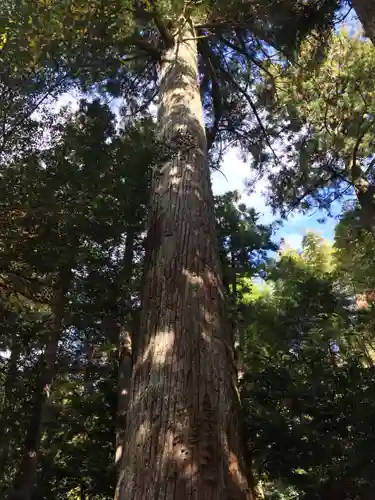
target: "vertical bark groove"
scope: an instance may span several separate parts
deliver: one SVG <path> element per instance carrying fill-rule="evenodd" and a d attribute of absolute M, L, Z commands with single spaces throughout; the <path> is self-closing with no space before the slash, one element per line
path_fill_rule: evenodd
<path fill-rule="evenodd" d="M 194 32 L 187 25 L 172 48 L 165 53 L 160 72 L 161 89 L 158 119 L 163 140 L 167 143 L 184 140 L 189 142 L 174 159 L 163 165 L 154 179 L 149 230 L 159 244 L 153 245 L 150 238 L 143 296 L 140 344 L 133 372 L 126 443 L 115 499 L 120 500 L 246 500 L 252 499 L 244 470 L 236 412 L 233 365 L 230 355 L 231 329 L 224 326 L 222 317 L 224 296 L 220 276 L 212 193 L 207 158 L 207 148 L 198 81 L 197 50 Z"/>

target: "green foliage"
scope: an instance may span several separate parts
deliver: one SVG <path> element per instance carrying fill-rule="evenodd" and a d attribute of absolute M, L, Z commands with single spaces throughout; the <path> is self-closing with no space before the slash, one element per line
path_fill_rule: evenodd
<path fill-rule="evenodd" d="M 229 286 L 231 282 L 231 269 L 238 273 L 253 276 L 264 275 L 266 266 L 269 259 L 269 252 L 276 250 L 277 246 L 272 242 L 271 238 L 273 227 L 262 225 L 258 223 L 259 216 L 253 208 L 249 208 L 244 204 L 240 203 L 240 197 L 238 192 L 229 192 L 221 196 L 215 197 L 215 210 L 217 221 L 217 232 L 219 240 L 219 245 L 224 273 L 224 277 Z"/>
<path fill-rule="evenodd" d="M 317 1 L 266 0 L 255 3 L 243 0 L 190 2 L 171 0 L 152 2 L 109 1 L 8 0 L 1 5 L 0 18 L 0 165 L 1 232 L 0 245 L 0 497 L 8 498 L 35 409 L 35 398 L 49 336 L 60 269 L 67 265 L 74 270 L 66 294 L 54 377 L 42 416 L 35 500 L 73 498 L 112 499 L 115 476 L 113 456 L 116 427 L 116 379 L 119 357 L 119 331 L 131 315 L 132 339 L 136 345 L 141 276 L 144 263 L 144 233 L 152 171 L 158 163 L 159 144 L 147 107 L 157 96 L 159 63 L 185 18 L 193 22 L 197 37 L 201 91 L 208 135 L 212 164 L 219 162 L 227 146 L 237 144 L 262 167 L 270 163 L 269 141 L 257 110 L 264 104 L 270 131 L 289 144 L 280 173 L 271 177 L 273 206 L 287 210 L 300 202 L 328 207 L 332 201 L 331 190 L 353 187 L 358 180 L 351 165 L 354 150 L 368 181 L 372 183 L 373 49 L 360 39 L 351 39 L 344 33 L 329 38 L 340 1 Z M 254 460 L 269 499 L 371 498 L 374 471 L 372 456 L 375 389 L 371 349 L 375 322 L 372 307 L 365 313 L 353 309 L 353 295 L 373 288 L 373 259 L 367 233 L 357 231 L 348 213 L 338 226 L 334 249 L 312 234 L 305 236 L 302 252 L 284 252 L 276 263 L 269 256 L 277 248 L 272 241 L 273 226 L 260 225 L 257 212 L 239 203 L 238 193 L 229 193 L 214 200 L 224 282 L 232 300 L 228 316 L 242 341 L 246 371 L 242 391 Z M 58 116 L 40 108 L 61 91 L 78 87 L 98 98 L 81 100 L 77 113 L 65 108 Z M 120 125 L 104 101 L 116 96 L 126 97 Z M 126 261 L 124 248 L 130 235 L 135 242 L 131 262 Z M 32 118 L 38 109 L 41 121 Z"/>
<path fill-rule="evenodd" d="M 135 264 L 131 282 L 123 280 L 123 243 L 130 230 L 134 235 L 138 260 L 143 256 L 143 234 L 147 209 L 151 167 L 155 154 L 154 125 L 146 118 L 117 131 L 114 116 L 108 107 L 96 100 L 92 102 L 82 101 L 76 114 L 65 109 L 59 116 L 47 116 L 41 129 L 48 130 L 49 136 L 41 150 L 23 151 L 3 168 L 0 184 L 2 201 L 1 272 L 2 297 L 1 304 L 2 328 L 0 361 L 4 369 L 1 388 L 2 401 L 0 411 L 2 437 L 0 450 L 1 496 L 7 498 L 20 457 L 24 438 L 35 409 L 33 401 L 41 366 L 41 357 L 50 327 L 50 305 L 55 292 L 57 271 L 69 260 L 73 259 L 74 274 L 68 290 L 69 308 L 65 311 L 57 361 L 57 375 L 52 385 L 43 421 L 43 436 L 39 463 L 38 498 L 65 498 L 78 486 L 84 488 L 90 498 L 111 498 L 114 479 L 113 455 L 116 370 L 117 324 L 121 324 L 130 306 L 125 302 L 130 290 L 139 280 L 139 270 Z M 89 352 L 93 345 L 97 356 L 90 362 Z M 132 299 L 138 301 L 138 290 L 136 286 Z"/>
<path fill-rule="evenodd" d="M 264 0 L 254 3 L 244 0 L 234 0 L 230 2 L 221 1 L 217 2 L 211 2 L 213 10 L 210 18 L 216 21 L 223 19 L 229 19 L 233 23 L 248 24 L 254 31 L 258 35 L 269 44 L 291 55 L 298 49 L 299 45 L 312 30 L 317 30 L 323 38 L 328 34 L 334 22 L 335 14 L 341 4 L 341 0 L 311 0 L 307 1 L 299 0 Z"/>
<path fill-rule="evenodd" d="M 363 228 L 358 207 L 344 213 L 340 221 L 335 230 L 335 258 L 341 276 L 344 283 L 352 290 L 358 293 L 372 292 L 375 288 L 375 277 L 374 273 L 375 259 L 373 237 Z"/>
<path fill-rule="evenodd" d="M 295 490 L 284 494 L 306 499 L 333 498 L 353 499 L 371 497 L 374 470 L 371 451 L 375 437 L 372 421 L 375 374 L 373 366 L 361 363 L 361 347 L 351 341 L 359 335 L 363 340 L 363 319 L 351 306 L 351 296 L 343 292 L 340 260 L 336 262 L 336 250 L 310 233 L 304 239 L 302 252 L 285 251 L 269 275 L 272 285 L 267 294 L 256 294 L 248 304 L 245 360 L 247 368 L 242 393 L 248 417 L 248 430 L 255 463 L 266 484 L 270 498 L 283 498 L 277 485 Z M 371 318 L 367 316 L 366 323 L 369 328 Z"/>
<path fill-rule="evenodd" d="M 280 208 L 285 215 L 288 210 L 295 208 L 307 210 L 314 206 L 329 210 L 333 202 L 342 196 L 353 194 L 360 181 L 372 184 L 374 147 L 373 136 L 374 125 L 373 121 L 375 101 L 372 75 L 375 68 L 375 52 L 372 44 L 357 37 L 350 37 L 344 30 L 332 38 L 327 56 L 317 68 L 310 64 L 316 59 L 318 42 L 312 37 L 304 42 L 299 58 L 295 64 L 273 64 L 269 68 L 275 79 L 272 86 L 275 90 L 270 119 L 283 125 L 284 131 L 280 136 L 286 145 L 282 149 L 282 169 L 276 174 L 270 173 L 271 189 L 269 193 L 270 202 L 275 209 Z M 269 96 L 269 86 L 261 90 Z"/>
<path fill-rule="evenodd" d="M 136 108 L 144 109 L 155 99 L 158 91 L 158 65 L 165 49 L 172 43 L 184 19 L 193 22 L 197 35 L 202 94 L 206 112 L 210 146 L 215 140 L 218 146 L 213 157 L 221 158 L 222 147 L 234 142 L 241 146 L 244 151 L 262 150 L 267 143 L 263 125 L 256 111 L 257 104 L 249 90 L 259 81 L 275 49 L 281 49 L 290 57 L 294 57 L 300 44 L 311 30 L 318 30 L 322 40 L 327 38 L 340 3 L 336 0 L 293 1 L 289 0 L 263 0 L 255 4 L 246 0 L 234 0 L 227 2 L 166 0 L 150 1 L 117 0 L 112 2 L 72 0 L 61 2 L 57 0 L 19 2 L 15 0 L 8 0 L 2 8 L 0 27 L 1 46 L 0 65 L 21 81 L 24 88 L 33 94 L 44 91 L 48 94 L 77 85 L 87 91 L 97 91 L 117 97 L 123 95 Z M 257 119 L 248 121 L 249 112 Z"/>

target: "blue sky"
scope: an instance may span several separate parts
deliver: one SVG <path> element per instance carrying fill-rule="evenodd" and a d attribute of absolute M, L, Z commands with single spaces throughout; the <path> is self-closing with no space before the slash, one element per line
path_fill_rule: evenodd
<path fill-rule="evenodd" d="M 258 182 L 252 194 L 248 195 L 245 186 L 245 182 L 246 178 L 250 177 L 250 166 L 241 160 L 237 152 L 233 149 L 226 154 L 221 171 L 222 172 L 214 172 L 212 176 L 212 183 L 214 194 L 222 194 L 228 191 L 238 190 L 242 195 L 242 202 L 251 207 L 255 208 L 261 215 L 260 222 L 265 223 L 270 223 L 278 219 L 277 215 L 273 215 L 270 209 L 265 203 L 266 197 L 265 192 L 268 186 L 263 182 Z M 313 231 L 332 242 L 334 228 L 337 221 L 337 216 L 340 212 L 340 205 L 336 205 L 333 217 L 327 218 L 323 212 L 315 211 L 309 215 L 303 215 L 298 213 L 291 215 L 281 228 L 277 232 L 274 239 L 277 243 L 282 236 L 290 246 L 297 249 L 300 247 L 303 236 L 309 231 Z M 317 221 L 325 216 L 326 221 L 323 225 Z"/>

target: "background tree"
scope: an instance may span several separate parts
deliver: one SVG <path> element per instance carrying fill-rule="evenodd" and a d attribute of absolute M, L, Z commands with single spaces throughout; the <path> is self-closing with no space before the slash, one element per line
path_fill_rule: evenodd
<path fill-rule="evenodd" d="M 109 354 L 119 348 L 119 324 L 131 306 L 129 288 L 134 274 L 131 262 L 127 264 L 128 282 L 123 282 L 121 248 L 127 235 L 132 234 L 134 251 L 141 254 L 150 169 L 153 129 L 150 121 L 145 120 L 122 131 L 116 132 L 114 117 L 108 108 L 96 101 L 89 103 L 82 101 L 80 109 L 76 115 L 56 117 L 46 123 L 54 140 L 50 146 L 29 157 L 26 150 L 24 158 L 18 159 L 4 169 L 1 186 L 4 218 L 2 222 L 2 274 L 4 283 L 11 296 L 21 294 L 36 322 L 24 343 L 33 371 L 40 383 L 30 383 L 35 396 L 30 405 L 30 414 L 21 418 L 31 423 L 26 428 L 25 457 L 15 478 L 13 498 L 31 498 L 37 471 L 37 456 L 42 453 L 41 440 L 45 430 L 50 397 L 54 390 L 56 368 L 61 363 L 68 372 L 88 363 L 81 381 L 87 390 L 90 379 L 97 383 L 95 370 L 101 371 L 100 377 L 112 377 L 114 358 Z M 9 377 L 16 369 L 18 356 L 25 356 L 17 342 L 10 356 Z M 57 322 L 55 296 L 63 293 L 69 304 L 59 306 L 58 324 L 51 326 L 48 312 L 51 308 L 51 321 Z M 15 459 L 8 455 L 9 478 L 13 476 Z M 73 359 L 69 362 L 69 355 L 59 350 L 59 346 L 71 346 Z M 91 347 L 95 351 L 96 343 L 105 347 L 104 352 L 96 351 L 94 358 L 88 355 Z M 52 421 L 49 426 L 56 425 L 55 419 L 58 414 L 52 404 Z M 65 287 L 53 277 L 57 274 L 66 281 Z M 43 350 L 37 342 L 46 342 L 43 367 Z M 9 403 L 4 407 L 5 415 L 10 411 Z M 103 300 L 112 288 L 108 301 Z M 115 414 L 116 401 L 114 397 L 113 409 Z M 114 454 L 114 447 L 106 451 Z M 34 340 L 33 329 L 38 333 Z M 133 293 L 131 300 L 138 300 Z M 99 369 L 105 363 L 106 370 Z M 142 155 L 137 152 L 141 145 Z"/>
<path fill-rule="evenodd" d="M 343 30 L 340 34 L 333 36 L 327 56 L 317 68 L 311 67 L 311 61 L 316 53 L 317 46 L 314 37 L 306 41 L 297 63 L 288 65 L 276 64 L 269 68 L 276 78 L 272 84 L 274 91 L 269 118 L 274 123 L 278 139 L 284 140 L 280 161 L 281 168 L 276 172 L 269 171 L 268 178 L 270 182 L 269 200 L 274 209 L 280 209 L 284 215 L 296 208 L 305 211 L 315 208 L 329 211 L 335 201 L 353 195 L 357 197 L 365 227 L 375 234 L 373 163 L 373 115 L 374 95 L 371 74 L 375 59 L 373 45 L 357 37 L 351 37 Z M 270 87 L 266 86 L 262 91 L 264 97 L 270 98 Z M 265 168 L 260 163 L 258 168 Z"/>
<path fill-rule="evenodd" d="M 352 340 L 352 348 L 362 353 L 361 360 L 366 366 L 372 366 L 374 361 L 374 312 L 373 308 L 374 300 L 374 259 L 372 247 L 372 235 L 362 227 L 358 207 L 354 206 L 343 215 L 335 229 L 335 258 L 337 270 L 341 286 L 352 296 L 356 313 L 352 320 L 356 325 L 357 334 Z"/>
<path fill-rule="evenodd" d="M 246 339 L 243 397 L 248 413 L 248 428 L 256 466 L 265 484 L 266 498 L 348 498 L 371 498 L 373 466 L 371 455 L 371 444 L 374 437 L 370 416 L 372 403 L 368 400 L 374 389 L 374 370 L 360 364 L 360 350 L 346 347 L 356 332 L 350 296 L 343 293 L 337 285 L 334 256 L 327 245 L 311 234 L 304 241 L 301 253 L 285 251 L 270 274 L 266 290 L 246 296 L 248 327 Z M 324 449 L 320 446 L 324 439 Z"/>

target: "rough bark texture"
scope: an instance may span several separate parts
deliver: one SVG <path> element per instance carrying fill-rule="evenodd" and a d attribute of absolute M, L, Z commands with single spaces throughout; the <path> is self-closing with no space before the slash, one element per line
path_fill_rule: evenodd
<path fill-rule="evenodd" d="M 375 0 L 352 0 L 352 5 L 355 10 L 358 17 L 364 29 L 365 34 L 372 42 L 375 47 Z"/>
<path fill-rule="evenodd" d="M 235 373 L 230 343 L 231 331 L 222 323 L 223 293 L 219 270 L 219 262 L 213 210 L 213 199 L 207 162 L 207 149 L 198 82 L 196 35 L 186 27 L 173 47 L 165 54 L 160 71 L 161 88 L 159 118 L 161 133 L 165 142 L 172 145 L 183 139 L 187 140 L 172 160 L 162 166 L 154 178 L 142 314 L 140 344 L 133 372 L 125 449 L 121 465 L 121 472 L 115 496 L 116 500 L 250 500 L 251 493 L 245 472 L 237 414 L 237 398 L 234 383 Z"/>
<path fill-rule="evenodd" d="M 65 296 L 70 278 L 70 270 L 61 273 L 56 287 L 57 291 L 51 306 L 51 322 L 46 341 L 44 354 L 42 359 L 40 376 L 35 395 L 32 413 L 27 427 L 25 441 L 20 465 L 15 478 L 13 491 L 10 497 L 11 500 L 31 500 L 36 483 L 37 475 L 37 466 L 38 456 L 42 433 L 43 416 L 51 388 L 52 381 L 55 375 L 55 366 L 59 340 L 61 333 L 65 302 Z"/>

